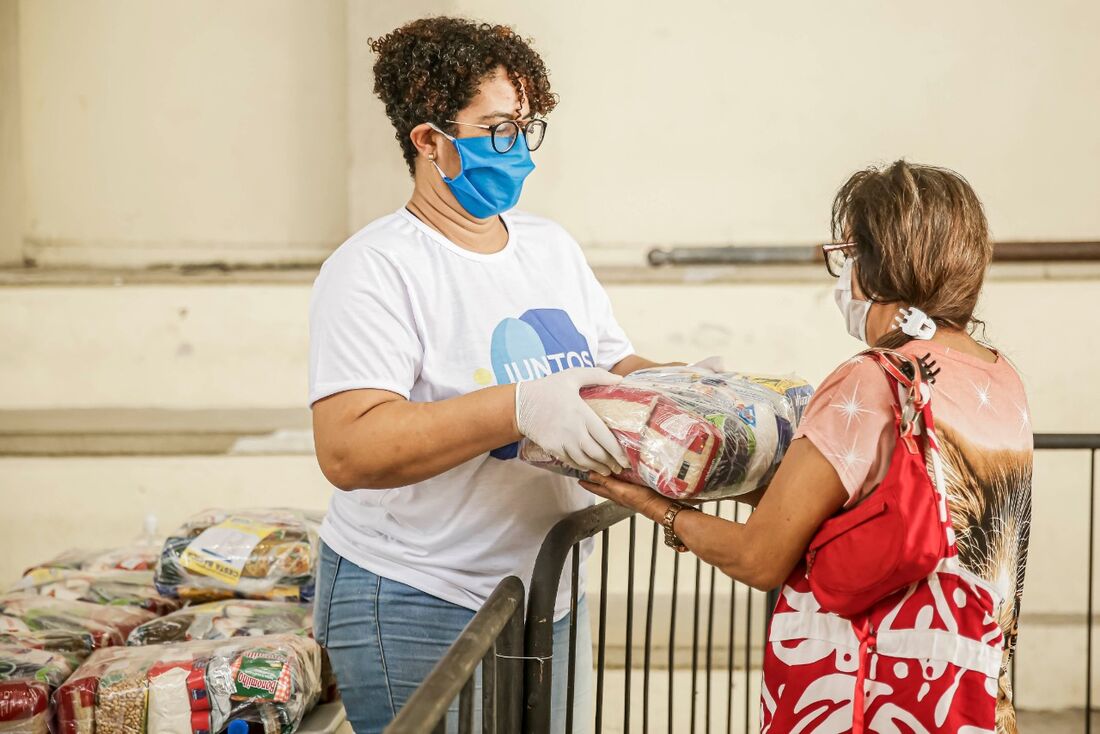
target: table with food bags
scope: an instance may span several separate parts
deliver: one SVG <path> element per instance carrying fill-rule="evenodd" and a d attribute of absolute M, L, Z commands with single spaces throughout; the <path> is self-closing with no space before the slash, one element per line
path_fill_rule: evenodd
<path fill-rule="evenodd" d="M 0 734 L 216 734 L 222 731 L 244 734 L 320 734 L 349 730 L 325 653 L 312 637 L 312 604 L 317 563 L 319 514 L 291 509 L 211 510 L 192 517 L 161 542 L 145 541 L 106 550 L 69 550 L 27 569 L 23 577 L 0 596 Z"/>

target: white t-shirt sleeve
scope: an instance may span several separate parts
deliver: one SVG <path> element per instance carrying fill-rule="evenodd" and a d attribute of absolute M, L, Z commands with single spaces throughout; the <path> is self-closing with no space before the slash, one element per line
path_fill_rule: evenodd
<path fill-rule="evenodd" d="M 608 370 L 623 359 L 634 354 L 633 345 L 615 318 L 610 298 L 587 263 L 585 261 L 582 265 L 584 287 L 587 292 L 587 300 L 592 310 L 591 317 L 598 331 L 598 344 L 595 357 L 596 366 Z"/>
<path fill-rule="evenodd" d="M 420 371 L 423 351 L 407 287 L 396 267 L 383 255 L 370 248 L 348 244 L 335 253 L 324 265 L 314 284 L 310 307 L 310 348 L 309 401 L 311 405 L 324 397 L 352 389 L 379 389 L 393 392 L 407 399 Z"/>

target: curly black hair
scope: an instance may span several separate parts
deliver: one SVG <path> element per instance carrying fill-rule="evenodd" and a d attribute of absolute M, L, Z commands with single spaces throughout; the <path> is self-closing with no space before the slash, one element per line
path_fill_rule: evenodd
<path fill-rule="evenodd" d="M 551 90 L 547 70 L 542 60 L 525 39 L 508 26 L 479 23 L 454 17 L 430 17 L 413 21 L 379 38 L 368 39 L 369 47 L 378 57 L 374 65 L 374 91 L 385 105 L 386 113 L 394 127 L 410 172 L 415 170 L 416 149 L 409 137 L 411 130 L 419 124 L 431 122 L 441 126 L 469 104 L 477 93 L 481 83 L 499 67 L 504 67 L 521 101 L 525 98 L 534 114 L 546 115 L 557 105 L 557 97 Z"/>

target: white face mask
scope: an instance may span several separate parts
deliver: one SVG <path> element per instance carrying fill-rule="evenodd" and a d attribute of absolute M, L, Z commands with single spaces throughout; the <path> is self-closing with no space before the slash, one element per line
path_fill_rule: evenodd
<path fill-rule="evenodd" d="M 834 298 L 840 312 L 844 316 L 848 333 L 852 336 L 866 343 L 866 325 L 871 303 L 867 301 L 854 298 L 852 294 L 853 270 L 854 258 L 847 258 L 834 290 Z"/>

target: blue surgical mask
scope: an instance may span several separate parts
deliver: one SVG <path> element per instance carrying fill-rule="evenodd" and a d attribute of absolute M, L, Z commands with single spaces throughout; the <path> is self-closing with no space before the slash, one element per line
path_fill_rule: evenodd
<path fill-rule="evenodd" d="M 459 156 L 461 167 L 460 172 L 453 178 L 447 177 L 436 163 L 431 161 L 461 206 L 473 217 L 483 220 L 515 207 L 520 197 L 524 180 L 536 168 L 522 136 L 507 153 L 499 153 L 493 148 L 491 136 L 482 136 L 466 138 L 455 138 L 429 123 L 433 129 L 444 135 L 454 144 Z"/>

